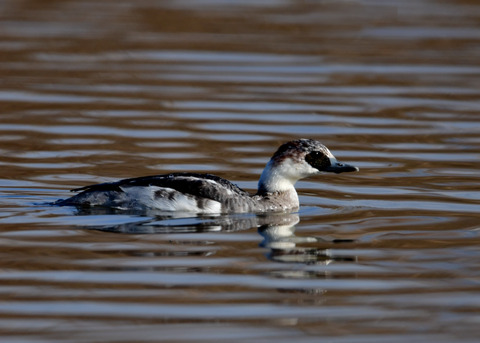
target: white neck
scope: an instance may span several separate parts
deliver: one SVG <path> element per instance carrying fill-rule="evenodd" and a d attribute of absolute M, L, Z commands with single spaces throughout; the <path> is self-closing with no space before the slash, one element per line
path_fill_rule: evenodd
<path fill-rule="evenodd" d="M 283 192 L 294 192 L 296 197 L 296 192 L 294 186 L 299 178 L 293 177 L 291 173 L 289 173 L 289 169 L 292 166 L 283 163 L 279 165 L 270 160 L 263 171 L 260 178 L 258 185 L 258 193 L 263 193 L 270 192 L 268 193 Z"/>

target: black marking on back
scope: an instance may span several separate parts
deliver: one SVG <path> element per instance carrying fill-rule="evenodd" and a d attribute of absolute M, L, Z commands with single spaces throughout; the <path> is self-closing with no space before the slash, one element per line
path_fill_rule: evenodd
<path fill-rule="evenodd" d="M 175 196 L 175 192 L 171 190 L 167 190 L 163 188 L 159 188 L 161 189 L 156 190 L 154 194 L 155 198 L 164 198 L 170 200 L 174 200 Z"/>
<path fill-rule="evenodd" d="M 198 198 L 196 199 L 197 207 L 201 210 L 202 210 L 206 208 L 208 204 L 208 200 L 204 198 Z"/>
<path fill-rule="evenodd" d="M 122 187 L 145 187 L 152 186 L 170 188 L 182 193 L 198 197 L 206 198 L 219 201 L 229 197 L 225 191 L 231 191 L 233 196 L 249 196 L 249 194 L 234 184 L 227 180 L 211 174 L 189 173 L 172 173 L 170 174 L 158 175 L 134 178 L 125 179 L 114 182 L 95 184 L 71 190 L 76 192 L 80 191 L 85 192 L 110 191 L 123 192 Z M 158 196 L 170 196 L 165 194 L 155 194 Z M 215 181 L 213 183 L 205 180 Z"/>

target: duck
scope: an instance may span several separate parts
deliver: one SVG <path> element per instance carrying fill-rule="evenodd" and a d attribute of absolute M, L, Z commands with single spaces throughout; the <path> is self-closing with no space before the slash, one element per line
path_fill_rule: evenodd
<path fill-rule="evenodd" d="M 254 213 L 279 212 L 288 212 L 297 210 L 300 204 L 295 185 L 298 180 L 324 173 L 338 173 L 359 171 L 358 167 L 338 161 L 325 145 L 316 140 L 310 139 L 297 139 L 282 144 L 276 151 L 266 165 L 258 182 L 258 191 L 252 195 L 226 179 L 210 174 L 204 174 L 188 172 L 178 172 L 165 174 L 123 179 L 118 181 L 95 184 L 70 190 L 79 193 L 69 198 L 58 200 L 54 205 L 65 206 L 74 206 L 82 208 L 104 207 L 122 210 L 155 210 L 169 212 L 191 212 L 199 214 Z"/>

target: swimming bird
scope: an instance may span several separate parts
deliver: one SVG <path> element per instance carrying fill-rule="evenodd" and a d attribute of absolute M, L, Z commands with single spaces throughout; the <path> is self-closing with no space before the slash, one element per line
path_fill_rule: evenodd
<path fill-rule="evenodd" d="M 293 211 L 299 207 L 299 200 L 294 185 L 298 180 L 325 172 L 337 173 L 359 171 L 357 167 L 347 164 L 338 162 L 326 146 L 315 140 L 309 139 L 299 139 L 285 143 L 279 147 L 265 167 L 259 180 L 257 193 L 252 195 L 225 179 L 210 174 L 188 173 L 174 173 L 126 179 L 112 182 L 91 185 L 71 190 L 80 193 L 64 200 L 59 200 L 54 204 L 62 206 L 92 207 L 99 206 L 120 209 L 137 210 L 153 209 L 163 211 L 176 211 L 200 213 L 251 213 Z"/>

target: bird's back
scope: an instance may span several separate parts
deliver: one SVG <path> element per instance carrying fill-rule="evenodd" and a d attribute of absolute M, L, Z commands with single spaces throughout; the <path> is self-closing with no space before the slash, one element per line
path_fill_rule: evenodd
<path fill-rule="evenodd" d="M 251 197 L 248 193 L 229 181 L 214 175 L 193 173 L 172 173 L 170 174 L 149 176 L 122 180 L 113 182 L 92 185 L 72 190 L 80 193 L 70 198 L 56 203 L 60 205 L 91 206 L 102 206 L 122 208 L 153 208 L 166 211 L 183 211 L 205 213 L 237 212 L 244 212 L 250 210 Z M 232 208 L 238 206 L 237 210 Z"/>

